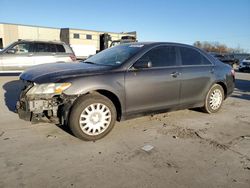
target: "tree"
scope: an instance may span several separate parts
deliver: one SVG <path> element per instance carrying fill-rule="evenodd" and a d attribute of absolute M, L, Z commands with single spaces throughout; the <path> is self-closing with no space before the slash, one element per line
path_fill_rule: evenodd
<path fill-rule="evenodd" d="M 218 42 L 211 42 L 203 41 L 205 42 L 196 41 L 193 45 L 208 52 L 213 52 L 222 54 L 227 53 L 243 53 L 245 52 L 244 49 L 240 48 L 240 46 L 239 46 L 236 48 L 230 48 L 225 45 L 226 44 L 221 44 Z"/>

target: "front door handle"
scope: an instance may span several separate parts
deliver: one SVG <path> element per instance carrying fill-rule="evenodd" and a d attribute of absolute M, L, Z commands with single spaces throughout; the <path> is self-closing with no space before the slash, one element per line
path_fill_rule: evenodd
<path fill-rule="evenodd" d="M 213 67 L 210 71 L 211 75 L 212 74 L 214 73 L 214 69 Z"/>
<path fill-rule="evenodd" d="M 171 76 L 175 78 L 179 76 L 181 74 L 178 72 L 174 72 L 170 74 L 172 75 Z"/>

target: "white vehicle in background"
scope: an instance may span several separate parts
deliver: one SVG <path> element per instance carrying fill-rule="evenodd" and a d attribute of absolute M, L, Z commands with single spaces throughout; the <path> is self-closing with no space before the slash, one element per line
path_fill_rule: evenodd
<path fill-rule="evenodd" d="M 88 57 L 96 54 L 96 47 L 93 45 L 75 44 L 77 45 L 70 45 L 70 46 L 74 52 L 75 55 L 77 59 L 81 60 L 82 59 L 86 59 Z"/>
<path fill-rule="evenodd" d="M 239 67 L 239 71 L 242 72 L 246 71 L 250 71 L 250 56 L 246 58 L 240 63 Z"/>
<path fill-rule="evenodd" d="M 137 42 L 136 37 L 132 36 L 124 36 L 120 38 L 122 39 L 116 40 L 112 40 L 112 36 L 107 33 L 105 33 L 100 35 L 100 39 L 99 44 L 100 42 L 100 46 L 99 50 L 95 45 L 83 44 L 70 44 L 70 46 L 73 50 L 77 59 L 80 60 L 84 60 L 89 57 L 94 55 L 99 52 L 108 48 L 113 47 L 117 45 L 126 43 Z"/>
<path fill-rule="evenodd" d="M 20 40 L 11 44 L 7 47 L 0 51 L 0 72 L 21 72 L 30 67 L 35 65 L 51 63 L 62 62 L 72 62 L 76 60 L 74 53 L 70 47 L 63 42 L 47 41 Z"/>

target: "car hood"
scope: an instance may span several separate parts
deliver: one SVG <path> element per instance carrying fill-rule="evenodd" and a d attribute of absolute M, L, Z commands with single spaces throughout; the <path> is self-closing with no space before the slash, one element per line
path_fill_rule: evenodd
<path fill-rule="evenodd" d="M 101 74 L 111 69 L 111 67 L 109 66 L 97 65 L 93 64 L 89 64 L 82 62 L 75 62 L 71 63 L 57 63 L 45 64 L 34 66 L 28 69 L 20 75 L 20 79 L 37 83 L 46 83 L 57 82 L 61 80 L 62 79 L 66 79 L 70 77 L 89 76 L 87 75 Z"/>

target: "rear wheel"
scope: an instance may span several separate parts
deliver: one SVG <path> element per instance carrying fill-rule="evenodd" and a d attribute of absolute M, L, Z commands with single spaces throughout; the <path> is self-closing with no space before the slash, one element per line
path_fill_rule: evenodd
<path fill-rule="evenodd" d="M 72 108 L 69 120 L 69 126 L 73 134 L 77 137 L 83 140 L 91 141 L 100 139 L 107 135 L 111 131 L 114 126 L 116 119 L 116 110 L 114 104 L 107 97 L 97 94 L 88 94 L 90 95 L 83 96 L 78 99 L 77 100 Z"/>
<path fill-rule="evenodd" d="M 214 84 L 210 89 L 208 93 L 207 94 L 205 101 L 205 106 L 204 104 L 203 110 L 208 113 L 215 113 L 219 111 L 222 105 L 224 98 L 224 90 L 221 85 L 217 84 Z"/>

